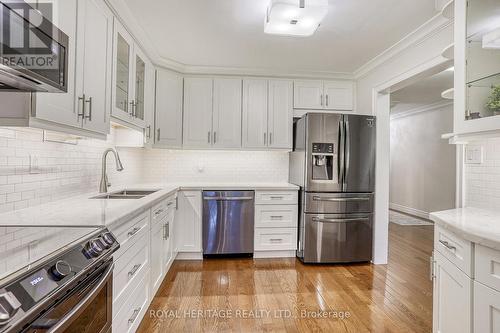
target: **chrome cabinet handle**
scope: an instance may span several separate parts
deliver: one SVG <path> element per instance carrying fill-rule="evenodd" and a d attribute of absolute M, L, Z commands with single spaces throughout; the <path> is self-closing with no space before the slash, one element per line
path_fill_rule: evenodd
<path fill-rule="evenodd" d="M 83 121 L 85 119 L 86 111 L 86 96 L 84 93 L 82 97 L 78 97 L 78 100 L 79 102 L 82 101 L 82 113 L 78 113 L 77 115 L 79 119 L 81 116 Z"/>
<path fill-rule="evenodd" d="M 449 244 L 451 243 L 448 242 L 443 240 L 439 240 L 440 243 L 450 250 L 456 251 L 458 249 L 454 246 Z"/>
<path fill-rule="evenodd" d="M 128 272 L 128 276 L 131 277 L 133 277 L 142 265 L 143 264 L 137 264 L 133 266 L 132 270 Z"/>
<path fill-rule="evenodd" d="M 157 216 L 164 212 L 164 209 L 161 209 L 155 212 L 155 216 Z"/>
<path fill-rule="evenodd" d="M 264 145 L 267 145 L 267 133 L 264 133 Z"/>
<path fill-rule="evenodd" d="M 84 101 L 86 102 L 84 103 L 89 103 L 89 111 L 88 116 L 84 114 L 84 120 L 85 119 L 89 119 L 87 120 L 92 121 L 92 101 L 93 101 L 92 97 L 89 97 L 89 99 Z M 85 113 L 85 107 L 84 109 L 84 113 Z"/>
<path fill-rule="evenodd" d="M 269 145 L 272 145 L 272 133 L 269 133 Z"/>
<path fill-rule="evenodd" d="M 329 95 L 326 95 L 326 105 L 328 108 L 329 104 Z"/>
<path fill-rule="evenodd" d="M 273 238 L 275 239 L 270 239 L 271 242 L 281 242 L 284 240 L 281 238 Z"/>
<path fill-rule="evenodd" d="M 283 216 L 270 216 L 271 219 L 283 219 Z"/>
<path fill-rule="evenodd" d="M 131 115 L 129 116 L 135 117 L 135 112 L 134 110 L 135 106 L 135 102 L 133 100 L 129 103 L 131 107 L 130 110 L 131 108 L 131 110 L 129 114 Z"/>
<path fill-rule="evenodd" d="M 336 202 L 340 202 L 359 201 L 370 201 L 370 198 L 325 198 L 317 196 L 313 196 L 313 201 L 321 201 Z"/>
<path fill-rule="evenodd" d="M 213 136 L 213 143 L 216 144 L 217 140 L 217 133 L 218 132 L 214 131 Z"/>
<path fill-rule="evenodd" d="M 161 136 L 160 135 L 160 128 L 158 128 L 157 131 L 157 141 L 160 141 Z"/>
<path fill-rule="evenodd" d="M 138 234 L 136 233 L 142 229 L 138 227 L 136 227 L 133 229 L 129 232 L 128 231 L 128 236 L 131 237 L 135 235 L 136 234 Z"/>
<path fill-rule="evenodd" d="M 131 318 L 129 320 L 128 318 L 128 323 L 130 324 L 134 323 L 137 318 L 139 314 L 142 309 L 142 307 L 135 309 L 133 313 Z"/>
<path fill-rule="evenodd" d="M 275 200 L 282 200 L 285 198 L 282 196 L 271 196 L 270 199 Z"/>
<path fill-rule="evenodd" d="M 170 222 L 168 222 L 164 224 L 163 229 L 163 238 L 164 240 L 168 240 L 170 236 L 169 223 Z"/>
<path fill-rule="evenodd" d="M 147 134 L 148 132 L 147 137 L 149 139 L 151 139 L 151 125 L 148 125 L 147 128 L 148 131 Z"/>
<path fill-rule="evenodd" d="M 210 145 L 211 141 L 211 133 L 212 132 L 208 131 L 208 142 Z"/>
<path fill-rule="evenodd" d="M 320 97 L 320 105 L 323 106 L 323 94 L 321 94 Z"/>

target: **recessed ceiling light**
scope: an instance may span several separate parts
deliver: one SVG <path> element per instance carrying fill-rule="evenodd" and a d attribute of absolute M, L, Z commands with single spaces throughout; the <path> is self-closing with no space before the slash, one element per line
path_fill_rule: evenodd
<path fill-rule="evenodd" d="M 264 33 L 271 34 L 306 37 L 313 35 L 328 12 L 328 0 L 271 0 L 267 10 L 264 27 Z"/>

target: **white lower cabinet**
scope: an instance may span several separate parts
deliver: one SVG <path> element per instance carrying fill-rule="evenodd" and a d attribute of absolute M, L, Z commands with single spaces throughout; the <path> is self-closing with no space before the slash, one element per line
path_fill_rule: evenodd
<path fill-rule="evenodd" d="M 471 332 L 478 333 L 500 333 L 500 251 L 473 243 L 454 233 L 440 226 L 436 226 L 434 251 L 433 274 L 434 289 L 433 300 L 433 333 L 467 333 Z"/>
<path fill-rule="evenodd" d="M 149 305 L 150 298 L 149 297 L 149 289 L 150 285 L 149 278 L 149 271 L 134 289 L 129 290 L 128 296 L 130 295 L 123 306 L 118 312 L 113 320 L 112 327 L 112 332 L 131 333 L 136 331 L 142 320 L 142 319 L 146 312 Z"/>
<path fill-rule="evenodd" d="M 202 247 L 202 206 L 201 191 L 180 191 L 178 197 L 178 211 L 180 223 L 176 223 L 175 234 L 176 248 L 179 253 L 192 253 L 201 255 Z"/>
<path fill-rule="evenodd" d="M 472 282 L 469 277 L 438 252 L 435 252 L 435 259 L 434 283 L 433 306 L 433 324 L 435 333 L 452 333 L 459 332 L 466 333 L 471 332 L 471 288 Z"/>
<path fill-rule="evenodd" d="M 492 289 L 478 282 L 474 282 L 474 333 L 496 333 L 500 332 L 500 292 Z"/>
<path fill-rule="evenodd" d="M 292 191 L 256 191 L 255 196 L 255 220 L 254 243 L 254 258 L 260 258 L 285 257 L 293 257 L 297 248 L 298 212 L 298 192 L 294 190 Z"/>

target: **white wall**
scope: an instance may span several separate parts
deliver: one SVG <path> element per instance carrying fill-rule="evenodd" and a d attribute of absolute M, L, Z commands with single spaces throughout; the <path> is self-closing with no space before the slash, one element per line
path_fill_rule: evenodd
<path fill-rule="evenodd" d="M 484 151 L 484 160 L 482 164 L 466 164 L 464 172 L 465 174 L 465 206 L 497 210 L 500 209 L 500 138 L 483 140 L 479 142 L 474 142 L 473 145 L 478 145 L 483 147 Z"/>
<path fill-rule="evenodd" d="M 219 182 L 223 183 L 234 182 L 288 182 L 288 152 L 226 151 L 200 151 L 148 150 L 145 154 L 144 167 L 146 174 L 145 181 L 150 182 Z"/>
<path fill-rule="evenodd" d="M 440 139 L 442 134 L 452 132 L 453 126 L 453 106 L 450 102 L 446 105 L 419 106 L 418 112 L 404 112 L 395 116 L 391 120 L 391 165 L 390 188 L 390 202 L 391 208 L 426 218 L 430 212 L 455 208 L 456 178 L 456 148 L 445 140 Z"/>
<path fill-rule="evenodd" d="M 29 207 L 83 193 L 93 191 L 98 191 L 101 174 L 101 157 L 104 150 L 112 145 L 112 138 L 107 142 L 101 140 L 89 139 L 80 140 L 77 145 L 72 145 L 49 142 L 43 142 L 43 135 L 41 130 L 29 129 L 0 128 L 0 213 Z M 114 162 L 108 156 L 108 176 L 112 185 L 117 185 L 140 182 L 142 171 L 142 150 L 132 149 L 118 149 L 125 169 L 122 173 L 116 172 Z M 40 173 L 31 174 L 29 166 L 31 154 L 39 158 Z"/>

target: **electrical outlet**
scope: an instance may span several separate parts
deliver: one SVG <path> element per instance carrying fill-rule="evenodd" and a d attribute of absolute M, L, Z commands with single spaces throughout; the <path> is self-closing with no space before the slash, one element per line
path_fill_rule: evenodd
<path fill-rule="evenodd" d="M 483 162 L 483 146 L 471 145 L 466 147 L 465 152 L 465 164 L 482 164 Z"/>
<path fill-rule="evenodd" d="M 29 170 L 30 174 L 38 174 L 42 171 L 40 171 L 39 162 L 39 156 L 37 155 L 30 155 L 30 163 Z"/>

